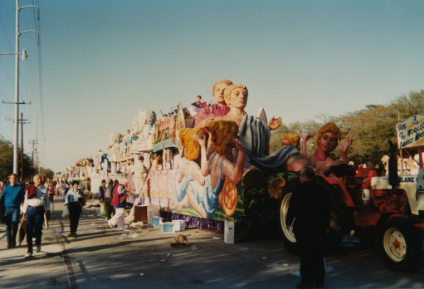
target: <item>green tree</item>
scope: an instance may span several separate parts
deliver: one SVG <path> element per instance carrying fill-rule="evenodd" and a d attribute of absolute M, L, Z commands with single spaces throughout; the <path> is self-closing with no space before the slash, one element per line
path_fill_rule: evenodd
<path fill-rule="evenodd" d="M 0 179 L 3 180 L 7 178 L 13 171 L 13 146 L 9 141 L 0 140 Z M 33 166 L 31 158 L 28 155 L 24 154 L 24 166 L 23 180 L 32 180 L 32 177 L 36 174 L 36 170 Z M 43 177 L 47 177 L 52 178 L 54 173 L 51 169 L 40 168 L 40 173 Z M 21 164 L 21 159 L 19 154 L 19 167 Z"/>

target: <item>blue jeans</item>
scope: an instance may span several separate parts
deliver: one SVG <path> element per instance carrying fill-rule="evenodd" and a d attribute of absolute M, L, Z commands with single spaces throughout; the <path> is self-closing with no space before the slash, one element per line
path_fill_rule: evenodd
<path fill-rule="evenodd" d="M 5 209 L 5 216 L 6 232 L 7 240 L 8 244 L 12 243 L 15 244 L 16 242 L 16 237 L 18 229 L 19 221 L 20 210 L 19 206 L 6 206 Z"/>
<path fill-rule="evenodd" d="M 33 252 L 33 235 L 36 239 L 36 243 L 37 245 L 41 244 L 42 233 L 42 229 L 44 221 L 44 207 L 42 206 L 40 207 L 28 207 L 26 214 L 26 221 L 27 231 L 26 229 L 27 238 L 28 252 L 32 254 Z"/>

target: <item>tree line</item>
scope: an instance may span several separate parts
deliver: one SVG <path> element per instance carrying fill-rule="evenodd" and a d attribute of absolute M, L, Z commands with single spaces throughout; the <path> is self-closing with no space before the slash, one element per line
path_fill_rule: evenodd
<path fill-rule="evenodd" d="M 354 137 L 353 145 L 349 148 L 348 157 L 352 158 L 359 155 L 363 157 L 368 166 L 380 163 L 381 157 L 390 152 L 388 141 L 396 142 L 396 124 L 405 120 L 414 115 L 424 115 L 424 89 L 420 92 L 410 92 L 409 94 L 400 96 L 388 105 L 368 105 L 363 109 L 338 116 L 330 116 L 322 114 L 316 116 L 321 122 L 310 120 L 303 122 L 297 122 L 287 125 L 283 125 L 272 134 L 270 144 L 270 151 L 271 153 L 281 147 L 281 138 L 286 134 L 299 134 L 303 137 L 310 132 L 316 132 L 327 122 L 332 121 L 336 123 L 342 132 L 342 141 L 348 134 Z M 308 155 L 312 155 L 316 149 L 316 136 L 308 141 Z M 340 156 L 337 148 L 333 153 L 333 157 L 337 158 Z M 410 154 L 416 154 L 417 150 L 412 150 Z M 407 153 L 403 152 L 403 157 L 408 157 Z"/>
<path fill-rule="evenodd" d="M 0 140 L 0 180 L 4 180 L 8 178 L 13 171 L 13 145 L 8 141 L 4 140 Z M 31 180 L 34 175 L 38 173 L 43 177 L 49 178 L 53 178 L 54 173 L 52 170 L 41 167 L 39 168 L 35 168 L 33 163 L 31 159 L 28 155 L 24 154 L 23 176 L 23 180 Z M 18 157 L 19 165 L 19 172 L 18 174 L 20 179 L 21 156 L 20 153 Z"/>

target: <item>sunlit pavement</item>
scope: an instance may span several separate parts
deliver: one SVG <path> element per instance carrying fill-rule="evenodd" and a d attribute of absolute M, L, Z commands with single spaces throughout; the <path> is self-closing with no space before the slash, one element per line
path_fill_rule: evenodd
<path fill-rule="evenodd" d="M 49 228 L 43 230 L 42 252 L 38 253 L 34 250 L 34 256 L 29 260 L 23 259 L 26 252 L 26 240 L 20 248 L 6 249 L 6 237 L 4 231 L 4 225 L 0 225 L 0 288 L 7 288 L 181 288 L 185 287 L 196 288 L 294 288 L 300 281 L 298 274 L 299 266 L 298 257 L 288 252 L 279 238 L 258 238 L 254 240 L 236 239 L 236 244 L 224 244 L 222 235 L 195 229 L 189 229 L 176 233 L 162 233 L 160 228 L 142 227 L 138 226 L 121 231 L 108 228 L 106 220 L 97 217 L 98 207 L 83 209 L 77 238 L 69 237 L 69 219 L 61 219 L 63 203 L 55 198 L 55 208 Z M 356 240 L 347 240 L 337 252 L 327 258 L 328 272 L 325 283 L 327 288 L 357 288 L 362 287 L 373 288 L 393 287 L 424 288 L 423 271 L 408 274 L 404 273 L 390 272 L 373 249 L 361 249 Z M 178 234 L 186 235 L 190 244 L 186 247 L 174 248 L 169 245 Z M 99 203 L 94 200 L 88 202 L 87 206 Z"/>

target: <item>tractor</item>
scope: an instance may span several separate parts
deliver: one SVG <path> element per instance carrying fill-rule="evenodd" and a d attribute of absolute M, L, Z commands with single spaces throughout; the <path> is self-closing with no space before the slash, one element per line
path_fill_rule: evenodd
<path fill-rule="evenodd" d="M 329 189 L 331 200 L 332 212 L 330 230 L 331 240 L 336 243 L 341 241 L 343 236 L 354 234 L 360 238 L 363 243 L 376 245 L 389 268 L 396 271 L 407 271 L 414 270 L 418 265 L 421 259 L 424 234 L 424 171 L 420 145 L 415 140 L 420 140 L 420 132 L 424 137 L 424 117 L 414 116 L 404 123 L 398 124 L 398 128 L 403 128 L 405 132 L 398 132 L 398 148 L 403 149 L 408 149 L 401 144 L 409 137 L 416 142 L 409 141 L 413 148 L 418 148 L 420 168 L 417 175 L 398 175 L 396 158 L 397 146 L 391 143 L 391 156 L 389 162 L 389 174 L 379 176 L 375 168 L 364 168 L 359 165 L 360 160 L 353 165 L 342 164 L 329 167 L 324 173 L 317 175 L 318 182 Z M 296 240 L 294 234 L 286 228 L 285 222 L 294 186 L 300 185 L 298 182 L 291 182 L 283 188 L 280 196 L 279 217 L 284 243 L 290 247 L 294 247 Z"/>

